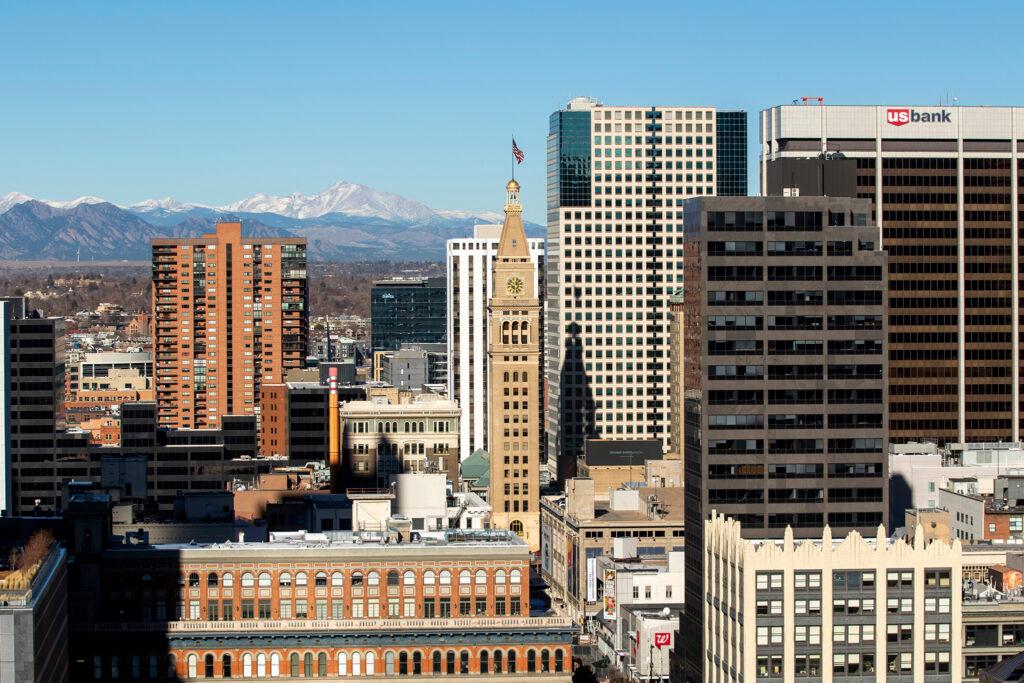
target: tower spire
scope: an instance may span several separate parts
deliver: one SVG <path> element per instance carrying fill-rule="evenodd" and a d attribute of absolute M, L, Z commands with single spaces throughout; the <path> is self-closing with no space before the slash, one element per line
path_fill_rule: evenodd
<path fill-rule="evenodd" d="M 517 180 L 511 179 L 506 186 L 506 192 L 505 217 L 498 246 L 497 257 L 502 258 L 529 259 L 529 248 L 522 219 L 522 208 L 519 198 L 520 186 Z"/>

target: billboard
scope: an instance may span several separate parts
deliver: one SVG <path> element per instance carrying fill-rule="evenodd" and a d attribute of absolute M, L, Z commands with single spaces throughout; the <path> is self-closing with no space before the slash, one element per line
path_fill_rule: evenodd
<path fill-rule="evenodd" d="M 616 599 L 615 590 L 616 572 L 615 568 L 605 568 L 603 580 L 604 606 L 604 615 L 605 619 L 615 619 Z"/>

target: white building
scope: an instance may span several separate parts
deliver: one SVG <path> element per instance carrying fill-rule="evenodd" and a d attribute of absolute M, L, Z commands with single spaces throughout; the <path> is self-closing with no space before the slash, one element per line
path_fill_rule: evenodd
<path fill-rule="evenodd" d="M 874 680 L 961 681 L 962 565 L 961 541 L 925 543 L 920 528 L 912 545 L 900 539 L 886 538 L 881 525 L 875 538 L 863 538 L 856 530 L 843 539 L 834 539 L 826 526 L 821 539 L 795 542 L 788 527 L 784 539 L 743 540 L 739 522 L 714 514 L 704 525 L 704 592 L 702 628 L 704 681 L 753 680 L 765 677 L 791 681 L 810 676 L 825 683 L 851 676 L 869 677 Z"/>
<path fill-rule="evenodd" d="M 660 438 L 667 450 L 670 424 L 669 299 L 683 283 L 683 199 L 718 194 L 719 140 L 718 112 L 712 107 L 612 106 L 579 96 L 551 115 L 548 139 L 548 309 L 546 346 L 548 466 L 560 480 L 573 476 L 587 438 L 621 439 Z M 746 139 L 745 125 L 737 129 Z"/>
<path fill-rule="evenodd" d="M 463 459 L 470 456 L 475 450 L 487 448 L 488 395 L 487 390 L 487 303 L 492 294 L 491 263 L 497 251 L 502 225 L 476 225 L 473 237 L 448 240 L 446 244 L 447 286 L 447 311 L 448 385 L 449 397 L 460 404 L 460 452 Z M 542 238 L 528 239 L 531 256 L 537 271 L 537 291 L 542 303 L 542 325 L 543 316 L 545 257 L 545 243 Z M 538 410 L 543 411 L 542 402 L 538 402 Z M 541 386 L 537 395 L 543 396 Z"/>

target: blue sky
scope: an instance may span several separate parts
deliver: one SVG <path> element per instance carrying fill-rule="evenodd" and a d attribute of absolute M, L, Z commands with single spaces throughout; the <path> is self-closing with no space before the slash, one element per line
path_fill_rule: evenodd
<path fill-rule="evenodd" d="M 122 204 L 165 195 L 203 203 L 226 203 L 254 193 L 315 192 L 345 178 L 446 209 L 500 209 L 511 160 L 509 137 L 514 134 L 527 156 L 519 171 L 527 217 L 544 222 L 545 144 L 549 114 L 575 95 L 589 95 L 610 104 L 704 104 L 749 110 L 751 117 L 751 186 L 756 188 L 756 112 L 803 95 L 824 96 L 829 103 L 935 103 L 949 93 L 963 104 L 1023 104 L 1016 34 L 1024 12 L 1020 3 L 904 2 L 649 3 L 559 2 L 184 2 L 4 2 L 0 12 L 0 194 L 13 190 L 57 200 L 92 193 Z"/>

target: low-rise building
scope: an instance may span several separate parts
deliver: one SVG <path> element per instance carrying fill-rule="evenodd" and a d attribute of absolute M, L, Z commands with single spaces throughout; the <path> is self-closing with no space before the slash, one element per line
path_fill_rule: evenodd
<path fill-rule="evenodd" d="M 874 538 L 865 538 L 855 531 L 840 539 L 833 539 L 827 526 L 820 539 L 795 541 L 789 527 L 782 539 L 743 539 L 739 522 L 715 514 L 704 525 L 704 596 L 703 649 L 707 652 L 705 680 L 799 679 L 807 676 L 827 683 L 853 676 L 890 681 L 960 680 L 962 675 L 961 642 L 961 594 L 962 550 L 960 541 L 925 543 L 923 533 L 917 533 L 912 545 L 901 539 L 887 538 L 881 525 Z"/>
<path fill-rule="evenodd" d="M 103 572 L 80 571 L 95 583 L 76 595 L 71 643 L 74 680 L 106 680 L 132 677 L 150 680 L 166 676 L 185 681 L 214 678 L 269 678 L 455 675 L 477 678 L 516 673 L 517 679 L 570 680 L 573 625 L 563 617 L 531 617 L 529 610 L 529 549 L 521 539 L 508 531 L 459 530 L 427 534 L 398 543 L 393 534 L 344 532 L 275 534 L 268 543 L 191 544 L 106 550 L 95 559 Z"/>
<path fill-rule="evenodd" d="M 647 487 L 618 489 L 611 491 L 607 501 L 596 497 L 593 479 L 573 478 L 566 481 L 565 494 L 541 497 L 541 576 L 549 585 L 552 599 L 565 604 L 559 608 L 577 621 L 603 610 L 603 605 L 594 593 L 588 593 L 588 560 L 613 555 L 613 545 L 617 539 L 635 539 L 637 556 L 662 555 L 674 550 L 682 550 L 684 541 L 682 508 L 683 500 L 682 487 L 660 488 Z"/>

